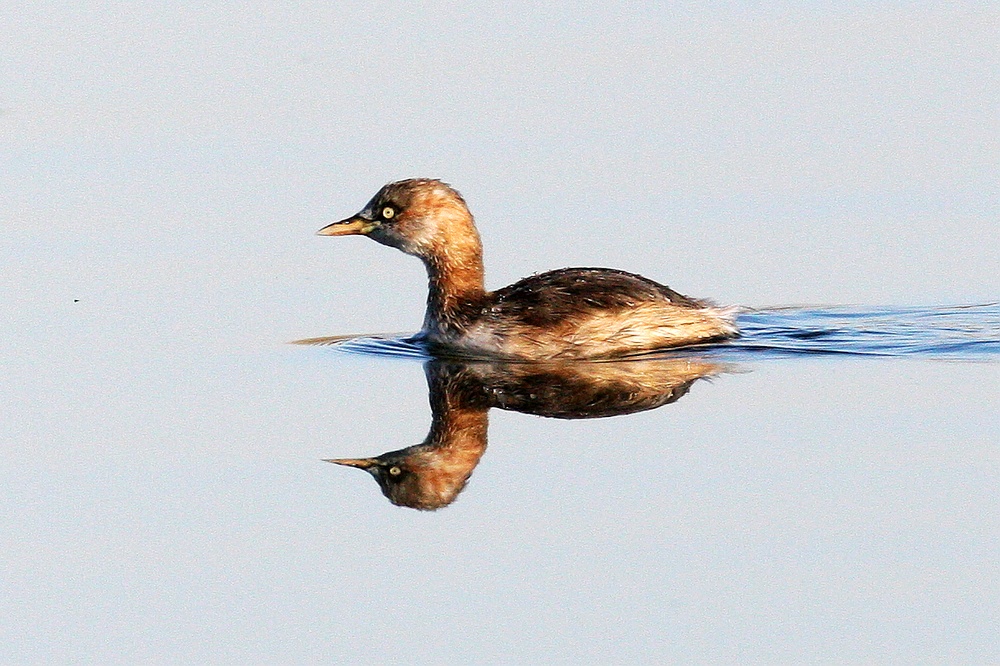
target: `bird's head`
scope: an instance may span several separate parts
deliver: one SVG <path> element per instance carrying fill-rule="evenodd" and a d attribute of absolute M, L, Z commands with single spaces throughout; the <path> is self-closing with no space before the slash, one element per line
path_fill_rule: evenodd
<path fill-rule="evenodd" d="M 435 179 L 410 179 L 390 183 L 381 188 L 362 210 L 350 217 L 322 228 L 316 233 L 327 236 L 366 235 L 380 243 L 399 249 L 408 254 L 424 258 L 430 258 L 470 244 L 478 249 L 479 240 L 471 215 L 462 196 L 447 184 Z"/>

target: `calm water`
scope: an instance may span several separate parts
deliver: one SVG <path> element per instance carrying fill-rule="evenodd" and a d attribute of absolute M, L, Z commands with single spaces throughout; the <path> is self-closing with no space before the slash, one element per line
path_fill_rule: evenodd
<path fill-rule="evenodd" d="M 1000 663 L 1000 356 L 997 352 L 1000 226 L 997 13 L 953 3 L 815 3 L 804 11 L 776 3 L 716 3 L 711 6 L 513 3 L 408 9 L 397 3 L 198 4 L 130 3 L 127 8 L 43 0 L 5 4 L 0 53 L 0 522 L 0 664 L 621 663 Z M 407 330 L 422 320 L 427 278 L 418 261 L 365 239 L 317 239 L 315 229 L 357 211 L 385 181 L 441 176 L 461 190 L 477 218 L 491 289 L 560 266 L 609 266 L 634 272 L 719 303 L 983 304 L 973 307 L 819 307 L 747 310 L 739 342 L 615 363 L 552 367 L 434 362 L 398 336 L 311 347 L 286 344 L 306 336 Z M 360 469 L 384 453 L 382 487 Z"/>
<path fill-rule="evenodd" d="M 429 362 L 420 349 L 397 339 L 352 339 L 330 346 L 288 346 L 253 309 L 240 313 L 221 303 L 251 301 L 204 289 L 198 279 L 166 292 L 153 267 L 136 267 L 135 294 L 107 289 L 85 273 L 35 286 L 34 272 L 12 273 L 22 300 L 10 306 L 17 335 L 3 341 L 3 436 L 0 583 L 0 662 L 235 663 L 646 662 L 708 660 L 993 661 L 1000 658 L 1000 493 L 1000 307 L 916 308 L 801 308 L 749 311 L 740 317 L 746 336 L 731 344 L 622 362 L 557 367 Z M 366 473 L 323 460 L 364 459 L 404 448 L 386 467 L 413 460 L 448 473 L 413 473 L 383 492 Z M 280 293 L 259 308 L 276 310 Z"/>

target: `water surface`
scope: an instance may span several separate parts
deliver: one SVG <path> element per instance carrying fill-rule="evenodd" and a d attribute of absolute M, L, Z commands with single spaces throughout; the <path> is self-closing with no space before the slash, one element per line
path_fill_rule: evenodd
<path fill-rule="evenodd" d="M 700 348 L 699 353 L 709 348 L 713 355 L 757 361 L 772 357 L 818 354 L 995 361 L 1000 350 L 1000 303 L 944 307 L 787 307 L 743 310 L 737 319 L 742 335 L 736 340 Z M 411 343 L 407 334 L 359 335 L 307 338 L 296 343 L 325 346 L 349 353 L 429 359 L 431 355 L 419 344 Z M 646 354 L 642 357 L 685 355 L 691 352 L 688 348 L 674 352 Z"/>
<path fill-rule="evenodd" d="M 817 307 L 746 311 L 739 342 L 632 361 L 558 369 L 437 366 L 399 338 L 348 341 L 335 348 L 286 345 L 306 336 L 409 329 L 421 321 L 427 286 L 420 262 L 364 239 L 318 239 L 314 230 L 357 210 L 385 181 L 442 176 L 466 195 L 482 236 L 491 288 L 551 267 L 617 267 L 723 303 L 987 303 L 1000 298 L 997 76 L 996 15 L 952 3 L 888 5 L 825 3 L 803 12 L 776 4 L 725 3 L 709 6 L 513 3 L 408 11 L 396 3 L 297 3 L 262 11 L 257 5 L 140 3 L 98 8 L 57 0 L 5 5 L 0 55 L 0 322 L 0 664 L 573 663 L 998 663 L 1000 618 L 1000 388 L 995 307 Z M 447 444 L 448 475 L 391 505 L 367 473 L 322 461 L 373 456 L 425 443 Z M 407 509 L 407 497 L 451 499 L 434 512 Z"/>
<path fill-rule="evenodd" d="M 383 447 L 338 440 L 329 449 L 339 456 L 368 456 L 399 448 L 410 457 L 434 449 L 450 462 L 469 454 L 469 446 L 440 441 L 454 412 L 477 418 L 491 407 L 489 445 L 477 440 L 473 475 L 461 497 L 450 496 L 419 531 L 445 524 L 458 560 L 419 574 L 423 583 L 451 602 L 462 584 L 460 608 L 440 612 L 483 652 L 469 652 L 451 642 L 451 629 L 432 633 L 452 647 L 419 653 L 428 659 L 445 654 L 469 658 L 646 661 L 651 649 L 678 661 L 703 658 L 793 661 L 830 657 L 847 660 L 982 659 L 997 653 L 992 624 L 997 617 L 1000 505 L 996 491 L 1000 440 L 1000 306 L 989 304 L 964 307 L 838 307 L 755 310 L 741 314 L 742 339 L 722 345 L 663 353 L 622 362 L 583 363 L 566 372 L 528 365 L 425 361 L 431 406 L 427 439 L 370 423 Z M 391 337 L 331 340 L 343 358 L 383 357 L 365 372 L 394 372 L 423 358 L 419 347 Z M 363 473 L 333 469 L 342 501 L 364 509 L 376 522 L 395 513 Z M 565 419 L 609 416 L 609 392 L 625 416 L 579 421 Z M 374 377 L 361 392 L 391 403 Z M 426 560 L 406 555 L 408 576 Z M 405 507 L 404 497 L 382 484 L 386 496 Z M 391 558 L 375 568 L 394 571 L 399 561 Z M 563 639 L 586 637 L 586 646 Z M 524 413 L 560 418 L 538 420 Z M 388 465 L 402 460 L 390 452 Z"/>
<path fill-rule="evenodd" d="M 961 308 L 805 308 L 746 312 L 740 319 L 747 335 L 731 344 L 664 355 L 539 378 L 495 368 L 452 369 L 467 392 L 457 406 L 487 412 L 487 444 L 462 491 L 436 512 L 392 506 L 366 473 L 322 461 L 368 457 L 421 444 L 434 431 L 425 354 L 397 338 L 306 348 L 254 335 L 251 315 L 240 329 L 211 316 L 212 303 L 149 297 L 123 309 L 89 290 L 74 299 L 26 300 L 16 319 L 36 334 L 6 341 L 5 456 L 0 469 L 6 500 L 0 514 L 3 549 L 0 656 L 7 662 L 216 662 L 622 662 L 712 660 L 988 661 L 997 656 L 1000 420 L 996 305 Z M 592 402 L 606 411 L 583 420 L 584 405 L 545 402 L 566 381 L 593 387 Z M 372 655 L 372 645 L 391 645 L 392 654 Z"/>

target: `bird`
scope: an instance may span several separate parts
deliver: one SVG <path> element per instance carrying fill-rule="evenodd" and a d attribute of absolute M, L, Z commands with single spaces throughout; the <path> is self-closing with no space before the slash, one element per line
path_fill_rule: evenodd
<path fill-rule="evenodd" d="M 422 329 L 410 340 L 425 346 L 431 354 L 474 359 L 535 361 L 594 360 L 620 358 L 658 350 L 724 341 L 740 334 L 734 318 L 739 309 L 718 307 L 709 301 L 687 297 L 660 283 L 632 273 L 608 268 L 565 268 L 536 274 L 495 291 L 485 289 L 482 243 L 466 201 L 459 192 L 439 179 L 415 178 L 386 183 L 358 213 L 320 229 L 317 233 L 324 236 L 362 235 L 421 259 L 427 269 L 429 289 Z"/>

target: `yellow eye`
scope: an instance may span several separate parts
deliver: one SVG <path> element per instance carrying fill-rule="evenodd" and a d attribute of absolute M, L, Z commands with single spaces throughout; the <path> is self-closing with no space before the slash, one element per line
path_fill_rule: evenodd
<path fill-rule="evenodd" d="M 395 211 L 393 207 L 388 206 L 383 208 L 382 213 L 382 217 L 385 219 L 390 219 L 394 217 Z"/>
<path fill-rule="evenodd" d="M 391 476 L 399 476 L 402 472 L 401 468 L 397 466 L 392 466 L 388 471 Z M 392 209 L 387 209 L 390 210 Z"/>

